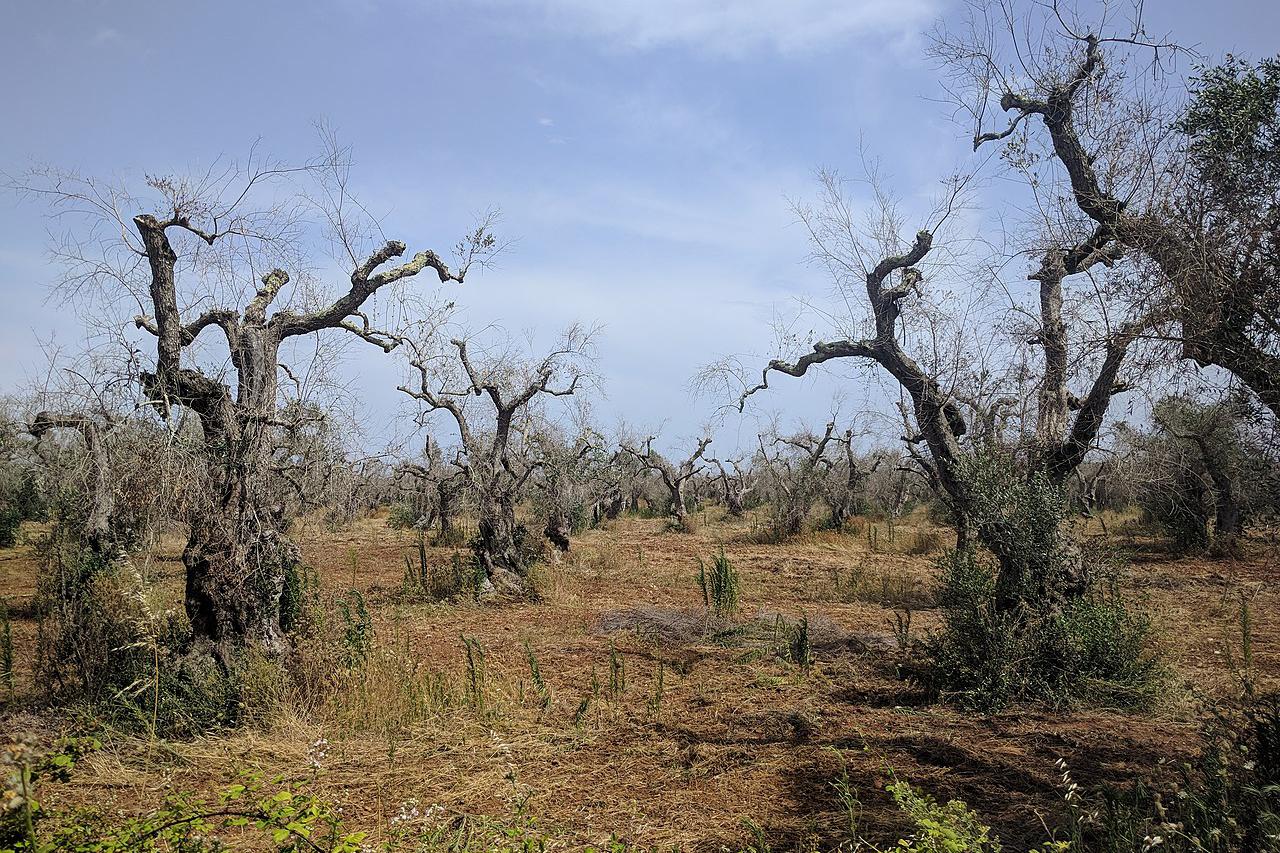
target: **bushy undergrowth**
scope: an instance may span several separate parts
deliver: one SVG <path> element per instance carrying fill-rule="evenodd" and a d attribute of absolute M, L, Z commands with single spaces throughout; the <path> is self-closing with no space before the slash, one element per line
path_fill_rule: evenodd
<path fill-rule="evenodd" d="M 1275 695 L 1239 703 L 1211 705 L 1205 709 L 1201 732 L 1201 749 L 1191 759 L 1174 764 L 1162 762 L 1172 773 L 1172 782 L 1161 786 L 1143 783 L 1068 797 L 1069 813 L 1063 836 L 1071 842 L 1071 850 L 1123 853 L 1157 850 L 1178 853 L 1227 853 L 1231 851 L 1280 852 L 1280 702 Z"/>
<path fill-rule="evenodd" d="M 1211 517 L 1209 492 L 1199 474 L 1192 470 L 1180 468 L 1173 472 L 1168 481 L 1156 487 L 1144 487 L 1138 491 L 1137 498 L 1144 522 L 1156 527 L 1170 542 L 1176 551 L 1186 553 L 1195 553 L 1205 551 L 1210 545 L 1209 525 Z"/>
<path fill-rule="evenodd" d="M 1134 706 L 1151 700 L 1162 671 L 1151 649 L 1150 620 L 1123 598 L 1114 579 L 1096 582 L 1084 595 L 1064 600 L 1053 608 L 1001 610 L 995 606 L 996 572 L 994 563 L 971 550 L 951 551 L 939 560 L 938 601 L 943 613 L 943 626 L 923 642 L 928 662 L 925 680 L 939 695 L 982 711 L 996 709 L 1015 701 L 1043 701 L 1057 706 L 1079 700 Z"/>
<path fill-rule="evenodd" d="M 145 577 L 138 558 L 122 549 L 110 555 L 95 551 L 79 538 L 74 525 L 60 519 L 38 545 L 39 569 L 34 607 L 38 619 L 35 667 L 39 685 L 58 703 L 86 708 L 117 727 L 167 738 L 191 737 L 267 715 L 277 706 L 293 662 L 272 657 L 248 647 L 219 660 L 212 649 L 193 642 L 188 620 L 166 600 L 165 592 Z M 305 567 L 289 566 L 280 603 L 280 622 L 287 631 L 314 636 L 320 613 L 317 576 Z"/>
<path fill-rule="evenodd" d="M 386 518 L 386 525 L 393 529 L 402 530 L 415 528 L 424 517 L 421 508 L 408 501 L 401 501 L 390 504 Z"/>
<path fill-rule="evenodd" d="M 1150 620 L 1120 592 L 1121 560 L 1100 548 L 1082 549 L 1065 528 L 1066 493 L 1040 472 L 1017 474 L 1010 460 L 991 455 L 969 457 L 956 470 L 971 495 L 968 520 L 986 548 L 981 552 L 976 545 L 948 552 L 939 560 L 936 599 L 942 611 L 942 626 L 923 643 L 927 662 L 922 678 L 936 693 L 970 707 L 990 711 L 1016 701 L 1040 701 L 1059 706 L 1082 700 L 1131 706 L 1144 704 L 1153 697 L 1161 671 L 1152 651 Z"/>
<path fill-rule="evenodd" d="M 415 553 L 405 555 L 405 572 L 401 588 L 402 597 L 410 601 L 444 602 L 468 597 L 474 598 L 484 583 L 483 570 L 474 555 L 454 551 L 448 563 L 434 566 L 428 558 L 425 537 L 420 531 Z"/>
<path fill-rule="evenodd" d="M 87 550 L 58 526 L 40 545 L 41 568 L 35 606 L 39 617 L 36 666 L 48 691 L 61 699 L 97 704 L 120 723 L 167 734 L 198 733 L 234 717 L 234 689 L 230 679 L 214 666 L 203 666 L 195 656 L 182 656 L 189 643 L 189 631 L 182 619 L 161 604 L 127 554 L 110 557 Z"/>

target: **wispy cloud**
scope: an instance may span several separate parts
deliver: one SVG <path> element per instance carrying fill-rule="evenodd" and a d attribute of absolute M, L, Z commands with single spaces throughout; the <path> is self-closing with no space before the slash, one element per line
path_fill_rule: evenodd
<path fill-rule="evenodd" d="M 91 37 L 90 42 L 94 45 L 105 45 L 114 43 L 120 41 L 122 37 L 121 33 L 117 29 L 109 27 L 99 28 Z"/>
<path fill-rule="evenodd" d="M 829 46 L 858 35 L 875 34 L 897 37 L 919 31 L 938 11 L 938 0 L 726 0 L 519 0 L 489 0 L 495 4 L 524 9 L 539 16 L 546 25 L 571 34 L 607 40 L 617 46 L 640 50 L 669 45 L 682 45 L 720 55 L 740 56 L 761 50 L 796 53 Z"/>

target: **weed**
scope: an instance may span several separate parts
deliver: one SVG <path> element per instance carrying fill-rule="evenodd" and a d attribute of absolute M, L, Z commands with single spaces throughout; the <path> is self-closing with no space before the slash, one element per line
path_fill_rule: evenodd
<path fill-rule="evenodd" d="M 626 691 L 626 672 L 624 659 L 615 646 L 611 641 L 610 646 L 610 679 L 609 688 L 610 698 L 615 701 Z"/>
<path fill-rule="evenodd" d="M 911 648 L 912 640 L 911 632 L 912 622 L 912 610 L 908 608 L 901 611 L 895 610 L 893 616 L 893 633 L 897 647 L 900 651 L 905 652 Z"/>
<path fill-rule="evenodd" d="M 573 717 L 573 723 L 575 727 L 580 727 L 584 721 L 593 701 L 598 698 L 600 691 L 600 683 L 596 669 L 593 667 L 589 686 L 589 690 L 583 697 Z"/>
<path fill-rule="evenodd" d="M 351 589 L 338 600 L 339 611 L 343 626 L 342 641 L 347 667 L 351 671 L 366 660 L 373 646 L 373 628 L 372 619 L 363 596 L 358 590 Z"/>
<path fill-rule="evenodd" d="M 401 596 L 410 601 L 442 602 L 456 599 L 463 596 L 474 596 L 483 584 L 483 571 L 474 556 L 465 558 L 459 551 L 454 551 L 447 566 L 433 568 L 428 558 L 425 534 L 419 530 L 416 546 L 416 554 L 405 554 L 405 571 L 401 586 Z"/>
<path fill-rule="evenodd" d="M 844 813 L 847 830 L 850 838 L 856 838 L 862 815 L 862 806 L 856 790 L 853 786 L 849 777 L 847 765 L 844 761 L 843 756 L 836 752 L 841 761 L 841 771 L 839 777 L 831 783 L 838 802 Z"/>
<path fill-rule="evenodd" d="M 466 676 L 466 699 L 473 708 L 479 711 L 484 711 L 486 699 L 486 653 L 482 646 L 477 639 L 460 634 L 465 650 Z"/>
<path fill-rule="evenodd" d="M 1256 682 L 1253 651 L 1253 628 L 1252 601 L 1261 591 L 1261 587 L 1255 585 L 1239 590 L 1239 603 L 1234 620 L 1239 646 L 1239 657 L 1237 658 L 1233 642 L 1224 643 L 1227 662 L 1240 681 L 1241 697 L 1254 697 Z"/>
<path fill-rule="evenodd" d="M 905 549 L 906 554 L 914 556 L 929 556 L 937 553 L 945 548 L 945 541 L 941 532 L 933 528 L 927 530 L 918 528 L 915 532 L 910 544 Z"/>
<path fill-rule="evenodd" d="M 524 646 L 527 661 L 530 671 L 531 680 L 538 697 L 541 710 L 546 711 L 552 703 L 552 693 L 543 678 L 538 660 L 533 651 L 530 643 L 526 639 Z"/>
<path fill-rule="evenodd" d="M 890 562 L 873 571 L 867 569 L 865 562 L 860 561 L 854 564 L 844 576 L 838 568 L 833 569 L 832 579 L 833 593 L 836 600 L 847 602 L 863 602 L 889 608 L 921 609 L 931 607 L 934 603 L 932 594 L 924 585 L 910 574 L 905 566 Z"/>
<path fill-rule="evenodd" d="M 793 626 L 788 625 L 779 616 L 781 632 L 786 644 L 782 647 L 782 657 L 789 662 L 799 665 L 803 671 L 808 671 L 811 667 L 814 659 L 810 631 L 807 616 L 803 615 Z M 775 627 L 775 636 L 779 628 Z"/>
<path fill-rule="evenodd" d="M 698 580 L 707 610 L 718 618 L 723 618 L 736 612 L 739 606 L 739 579 L 736 571 L 727 557 L 722 547 L 717 555 L 713 560 L 709 570 L 702 558 L 698 557 Z"/>

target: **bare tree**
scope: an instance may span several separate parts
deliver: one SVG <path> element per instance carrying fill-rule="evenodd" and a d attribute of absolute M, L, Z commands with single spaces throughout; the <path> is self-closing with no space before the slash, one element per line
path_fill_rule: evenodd
<path fill-rule="evenodd" d="M 866 480 L 874 473 L 883 461 L 883 457 L 875 456 L 865 463 L 858 458 L 854 448 L 854 433 L 850 428 L 833 440 L 842 450 L 841 458 L 826 461 L 829 471 L 823 486 L 824 499 L 830 511 L 831 528 L 842 532 L 847 522 L 854 514 Z"/>
<path fill-rule="evenodd" d="M 527 595 L 532 543 L 525 528 L 517 523 L 515 510 L 533 475 L 542 465 L 533 452 L 534 413 L 530 407 L 540 397 L 563 397 L 575 394 L 590 377 L 587 367 L 593 350 L 594 331 L 575 326 L 566 331 L 553 351 L 538 359 L 522 359 L 512 348 L 493 354 L 479 362 L 473 359 L 467 339 L 450 339 L 451 355 L 432 335 L 420 340 L 408 340 L 409 362 L 417 380 L 398 389 L 421 403 L 425 414 L 447 411 L 457 429 L 462 450 L 457 461 L 475 497 L 479 529 L 472 546 L 486 577 L 485 594 Z M 467 403 L 471 398 L 488 401 L 482 414 Z"/>
<path fill-rule="evenodd" d="M 396 479 L 411 478 L 420 500 L 413 505 L 420 511 L 411 524 L 425 533 L 438 524 L 437 543 L 450 545 L 459 539 L 453 524 L 464 498 L 466 479 L 460 456 L 454 461 L 446 463 L 441 445 L 428 437 L 422 455 L 421 462 L 402 461 L 396 467 Z"/>
<path fill-rule="evenodd" d="M 486 222 L 460 243 L 460 265 L 451 268 L 434 251 L 420 251 L 405 263 L 391 264 L 406 253 L 405 243 L 386 239 L 367 252 L 359 251 L 377 224 L 359 230 L 353 223 L 342 152 L 333 149 L 323 162 L 295 169 L 264 165 L 252 158 L 247 168 L 227 167 L 189 178 L 149 177 L 146 183 L 156 199 L 147 203 L 118 188 L 72 174 L 48 172 L 36 175 L 22 188 L 50 200 L 59 216 L 75 215 L 88 226 L 57 249 L 70 268 L 65 285 L 70 293 L 92 285 L 111 298 L 135 298 L 141 310 L 134 325 L 154 337 L 154 361 L 136 373 L 141 389 L 162 417 L 172 420 L 175 408 L 191 413 L 202 438 L 211 511 L 193 515 L 183 559 L 186 572 L 185 604 L 196 641 L 208 643 L 223 666 L 229 666 L 237 648 L 248 642 L 274 654 L 284 650 L 278 612 L 286 573 L 298 559 L 298 549 L 281 533 L 282 518 L 272 499 L 273 453 L 281 424 L 279 375 L 282 345 L 333 329 L 349 333 L 389 351 L 397 340 L 375 328 L 361 307 L 378 291 L 429 270 L 441 282 L 462 282 L 471 264 L 496 248 Z M 326 231 L 351 269 L 341 295 L 329 300 L 320 295 L 303 253 L 303 235 L 312 224 Z M 227 368 L 212 373 L 198 364 L 200 340 L 212 328 L 220 332 Z M 301 190 L 288 195 L 286 183 L 305 179 L 319 186 L 319 202 Z M 273 303 L 287 302 L 272 314 Z"/>
<path fill-rule="evenodd" d="M 670 512 L 677 529 L 690 530 L 686 490 L 689 481 L 705 468 L 699 463 L 712 440 L 709 436 L 699 439 L 692 453 L 676 465 L 652 448 L 657 436 L 648 436 L 642 446 L 644 451 L 625 442 L 620 445 L 621 450 L 640 463 L 643 468 L 657 473 L 670 497 Z"/>
<path fill-rule="evenodd" d="M 781 539 L 790 538 L 801 533 L 814 504 L 822 494 L 829 471 L 827 452 L 835 437 L 835 421 L 830 421 L 821 435 L 809 432 L 781 435 L 775 429 L 767 442 L 764 434 L 758 435 L 759 458 L 764 462 L 762 468 L 771 486 L 772 522 L 774 535 Z"/>
<path fill-rule="evenodd" d="M 717 466 L 722 490 L 721 494 L 728 513 L 732 517 L 740 517 L 744 514 L 747 497 L 755 490 L 755 484 L 751 479 L 751 472 L 749 468 L 743 469 L 743 458 L 735 458 L 727 460 L 732 470 L 732 475 L 725 467 L 725 463 L 717 458 L 707 460 Z"/>
<path fill-rule="evenodd" d="M 1149 273 L 1132 298 L 1150 304 L 1162 337 L 1180 342 L 1183 357 L 1229 369 L 1280 417 L 1280 293 L 1275 264 L 1275 236 L 1280 215 L 1280 161 L 1271 142 L 1280 123 L 1280 99 L 1273 82 L 1280 78 L 1280 65 L 1264 62 L 1255 69 L 1237 60 L 1205 71 L 1193 81 L 1191 102 L 1175 120 L 1168 116 L 1168 104 L 1149 78 L 1127 88 L 1126 60 L 1146 56 L 1158 82 L 1165 58 L 1185 52 L 1171 41 L 1147 38 L 1139 15 L 1116 26 L 1106 5 L 1096 20 L 1084 21 L 1057 2 L 1025 5 L 1008 0 L 997 4 L 994 23 L 989 9 L 975 5 L 969 30 L 960 34 L 941 33 L 935 51 L 970 91 L 956 94 L 975 120 L 974 148 L 1001 142 L 1007 159 L 1039 158 L 1064 172 L 1069 191 L 1064 198 L 1093 230 L 1079 248 L 1087 254 L 1127 247 L 1150 263 Z M 1033 123 L 1044 129 L 1052 159 L 1031 152 Z M 995 106 L 1012 117 L 1001 130 L 985 130 L 985 117 Z"/>
<path fill-rule="evenodd" d="M 954 374 L 947 376 L 935 357 L 931 369 L 907 351 L 899 334 L 906 305 L 921 301 L 925 273 L 921 265 L 935 249 L 933 227 L 918 231 L 909 242 L 899 236 L 901 220 L 883 192 L 877 190 L 881 210 L 863 227 L 838 178 L 824 174 L 822 207 L 797 209 L 811 236 L 815 259 L 832 273 L 838 284 L 861 280 L 870 312 L 870 330 L 866 337 L 814 343 L 811 352 L 791 361 L 775 359 L 764 369 L 760 382 L 742 392 L 740 408 L 749 396 L 768 388 L 771 372 L 803 377 L 811 367 L 837 359 L 857 358 L 878 365 L 898 383 L 911 402 L 903 407 L 906 449 L 932 485 L 951 507 L 957 523 L 959 545 L 967 545 L 973 534 L 999 558 L 1001 575 L 999 589 L 1026 590 L 1040 570 L 1025 564 L 1010 518 L 985 516 L 978 508 L 988 505 L 961 472 L 971 428 L 964 410 L 979 411 L 993 432 L 1003 397 L 989 397 L 979 406 L 979 394 L 962 392 Z M 1064 246 L 1052 241 L 1044 251 L 1040 269 L 1029 276 L 1040 283 L 1041 327 L 1036 339 L 1049 345 L 1039 380 L 1036 437 L 1025 458 L 1026 474 L 1043 476 L 1052 487 L 1060 487 L 1090 451 L 1113 395 L 1125 387 L 1116 377 L 1143 322 L 1140 318 L 1114 325 L 1105 310 L 1097 312 L 1107 320 L 1093 352 L 1074 359 L 1083 368 L 1094 367 L 1092 375 L 1072 377 L 1065 368 L 1066 332 L 1059 313 L 1064 279 L 1114 258 L 1109 234 L 1095 231 L 1079 241 Z M 959 205 L 967 179 L 956 179 L 934 216 L 940 223 Z M 921 305 L 916 310 L 927 328 L 941 322 Z M 1069 381 L 1087 381 L 1087 390 L 1081 398 L 1071 394 Z M 1016 607 L 1022 594 L 1011 594 L 1002 604 Z"/>
<path fill-rule="evenodd" d="M 83 413 L 53 413 L 41 410 L 27 427 L 31 435 L 38 439 L 55 430 L 70 430 L 79 434 L 83 439 L 88 465 L 90 484 L 86 500 L 87 510 L 83 526 L 84 543 L 95 556 L 110 558 L 114 556 L 115 545 L 112 540 L 112 522 L 115 511 L 116 489 L 112 477 L 112 468 L 108 453 L 107 436 L 118 423 L 109 413 L 99 416 Z"/>

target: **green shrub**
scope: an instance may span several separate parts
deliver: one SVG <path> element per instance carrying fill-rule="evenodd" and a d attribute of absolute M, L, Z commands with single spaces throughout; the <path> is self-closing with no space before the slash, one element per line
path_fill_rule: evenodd
<path fill-rule="evenodd" d="M 287 561 L 284 566 L 284 580 L 279 607 L 279 619 L 281 628 L 288 633 L 299 628 L 309 607 L 314 608 L 319 588 L 319 577 L 313 568 L 293 561 Z"/>
<path fill-rule="evenodd" d="M 934 596 L 942 611 L 942 626 L 925 641 L 927 683 L 938 693 L 972 707 L 991 710 L 1022 699 L 1061 705 L 1080 699 L 1105 699 L 1133 706 L 1149 699 L 1160 670 L 1150 653 L 1150 622 L 1126 602 L 1119 589 L 1120 560 L 1101 550 L 1083 551 L 1062 528 L 1067 506 L 1064 490 L 1040 471 L 1025 471 L 1014 458 L 996 453 L 967 456 L 955 470 L 969 492 L 968 521 L 992 556 L 973 547 L 947 552 L 938 562 L 938 588 Z"/>
<path fill-rule="evenodd" d="M 890 784 L 888 789 L 895 803 L 913 822 L 916 830 L 911 837 L 900 841 L 896 849 L 902 853 L 1000 853 L 1001 843 L 991 837 L 991 831 L 963 801 L 953 800 L 941 805 L 931 797 L 901 781 Z"/>
<path fill-rule="evenodd" d="M 422 517 L 422 513 L 414 506 L 407 502 L 397 502 L 389 507 L 386 523 L 387 526 L 393 529 L 409 529 L 414 528 Z"/>
<path fill-rule="evenodd" d="M 447 565 L 433 567 L 427 557 L 425 535 L 419 531 L 416 553 L 405 555 L 405 571 L 400 591 L 404 598 L 411 601 L 444 602 L 464 596 L 475 597 L 484 582 L 483 571 L 474 554 L 465 558 L 460 552 L 455 551 Z"/>
<path fill-rule="evenodd" d="M 971 550 L 948 552 L 939 562 L 939 586 L 937 597 L 943 613 L 943 626 L 924 642 L 927 659 L 926 681 L 937 693 L 971 707 L 990 711 L 1020 700 L 1043 701 L 1058 706 L 1079 699 L 1091 701 L 1106 700 L 1125 705 L 1141 705 L 1150 699 L 1162 672 L 1150 649 L 1150 624 L 1148 618 L 1128 605 L 1114 584 L 1097 583 L 1084 595 L 1040 612 L 1027 607 L 1005 612 L 994 607 L 995 567 Z"/>
<path fill-rule="evenodd" d="M 779 617 L 785 642 L 782 648 L 782 655 L 785 660 L 798 665 L 804 670 L 809 670 L 812 665 L 814 659 L 811 636 L 807 616 L 803 616 L 793 625 L 788 625 Z"/>

